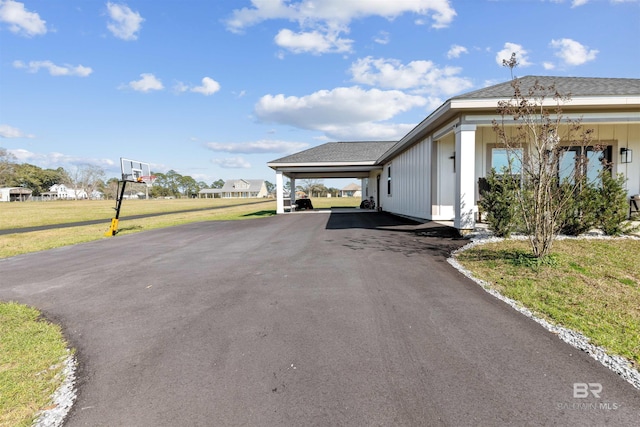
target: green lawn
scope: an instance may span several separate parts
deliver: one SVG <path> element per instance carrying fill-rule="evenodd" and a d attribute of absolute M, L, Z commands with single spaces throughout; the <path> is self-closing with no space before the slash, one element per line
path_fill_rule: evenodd
<path fill-rule="evenodd" d="M 30 426 L 38 410 L 45 408 L 49 403 L 51 395 L 63 381 L 62 374 L 65 360 L 68 356 L 67 346 L 59 327 L 42 320 L 37 310 L 14 303 L 0 303 L 0 375 L 0 426 Z"/>

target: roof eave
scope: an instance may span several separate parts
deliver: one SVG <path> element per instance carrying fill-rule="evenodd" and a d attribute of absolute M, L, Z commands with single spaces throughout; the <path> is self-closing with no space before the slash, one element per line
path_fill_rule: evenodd
<path fill-rule="evenodd" d="M 458 114 L 465 112 L 472 111 L 497 109 L 498 102 L 512 99 L 505 97 L 486 99 L 459 98 L 448 100 L 407 134 L 395 145 L 386 152 L 378 159 L 376 163 L 383 164 L 415 143 L 426 134 L 435 131 L 440 126 L 453 118 Z M 561 106 L 572 109 L 585 107 L 606 106 L 613 108 L 628 107 L 640 107 L 640 96 L 599 96 L 585 97 L 573 97 Z M 552 106 L 557 105 L 557 101 L 550 99 L 546 99 L 542 106 Z"/>
<path fill-rule="evenodd" d="M 301 162 L 297 163 L 291 162 L 273 162 L 267 163 L 267 166 L 273 169 L 284 168 L 312 167 L 329 167 L 336 166 L 334 167 L 355 166 L 374 166 L 376 163 L 375 159 L 374 161 L 347 162 Z"/>

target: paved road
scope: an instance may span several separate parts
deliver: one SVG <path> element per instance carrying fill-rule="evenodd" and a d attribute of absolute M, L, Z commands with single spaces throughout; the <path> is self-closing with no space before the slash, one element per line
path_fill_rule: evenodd
<path fill-rule="evenodd" d="M 616 375 L 481 290 L 444 261 L 448 252 L 464 242 L 440 235 L 442 230 L 434 229 L 422 236 L 410 231 L 414 226 L 386 214 L 306 213 L 243 221 L 201 223 L 113 238 L 0 261 L 0 298 L 32 304 L 60 323 L 79 355 L 79 396 L 67 426 L 179 426 L 246 425 L 266 426 L 347 425 L 636 425 L 640 417 L 640 393 Z M 574 383 L 601 383 L 601 398 L 573 398 Z"/>

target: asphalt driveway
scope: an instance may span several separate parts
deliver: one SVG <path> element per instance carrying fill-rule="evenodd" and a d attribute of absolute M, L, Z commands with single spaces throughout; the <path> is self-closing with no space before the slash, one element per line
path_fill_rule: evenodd
<path fill-rule="evenodd" d="M 489 295 L 446 263 L 448 253 L 466 242 L 452 238 L 444 228 L 432 228 L 418 235 L 412 223 L 384 214 L 306 213 L 243 221 L 199 223 L 131 235 L 0 260 L 0 299 L 32 304 L 64 327 L 67 337 L 78 352 L 78 398 L 66 426 L 173 426 L 254 425 L 258 426 L 353 425 L 637 425 L 640 415 L 640 393 L 612 372 Z M 581 398 L 583 384 L 601 384 L 601 395 Z"/>

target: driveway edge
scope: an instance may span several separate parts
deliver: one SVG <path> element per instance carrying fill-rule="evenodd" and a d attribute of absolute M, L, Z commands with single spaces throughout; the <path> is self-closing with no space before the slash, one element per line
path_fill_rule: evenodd
<path fill-rule="evenodd" d="M 535 321 L 547 330 L 556 335 L 563 341 L 577 349 L 583 351 L 609 369 L 612 370 L 637 389 L 640 390 L 640 372 L 632 367 L 628 360 L 620 356 L 610 355 L 601 347 L 591 344 L 589 338 L 580 333 L 558 325 L 553 324 L 544 319 L 538 317 L 528 309 L 523 306 L 518 302 L 503 295 L 491 287 L 491 284 L 483 280 L 476 278 L 456 260 L 456 255 L 473 247 L 486 243 L 503 241 L 505 239 L 489 237 L 485 236 L 479 236 L 466 245 L 452 252 L 447 262 L 464 275 L 482 287 L 482 289 L 496 298 L 504 302 L 520 313 Z"/>

